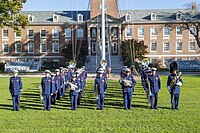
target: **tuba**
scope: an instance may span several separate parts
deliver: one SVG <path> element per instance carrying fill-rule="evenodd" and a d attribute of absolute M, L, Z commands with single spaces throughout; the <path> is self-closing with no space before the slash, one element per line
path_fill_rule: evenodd
<path fill-rule="evenodd" d="M 75 68 L 76 66 L 76 61 L 75 60 L 71 60 L 69 63 L 69 67 L 71 68 Z"/>
<path fill-rule="evenodd" d="M 142 61 L 142 65 L 146 66 L 146 68 L 149 64 L 149 62 L 148 58 L 144 58 Z"/>

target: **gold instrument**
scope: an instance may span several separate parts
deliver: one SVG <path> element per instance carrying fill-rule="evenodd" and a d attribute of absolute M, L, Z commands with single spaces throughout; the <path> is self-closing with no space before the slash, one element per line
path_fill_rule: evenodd
<path fill-rule="evenodd" d="M 76 61 L 75 60 L 71 60 L 69 63 L 69 67 L 71 68 L 75 68 L 76 66 Z"/>
<path fill-rule="evenodd" d="M 120 84 L 124 85 L 126 87 L 132 87 L 132 81 L 124 79 L 121 79 L 119 80 Z"/>
<path fill-rule="evenodd" d="M 107 61 L 105 60 L 101 60 L 100 63 L 101 66 L 105 67 L 107 65 Z"/>
<path fill-rule="evenodd" d="M 147 66 L 149 65 L 149 61 L 148 58 L 144 58 L 142 61 L 142 65 Z"/>
<path fill-rule="evenodd" d="M 173 88 L 177 81 L 181 75 L 183 73 L 179 72 L 178 72 L 174 78 L 170 83 L 170 88 Z"/>
<path fill-rule="evenodd" d="M 78 86 L 74 84 L 73 84 L 70 82 L 68 82 L 69 88 L 71 90 L 75 90 L 73 91 L 77 90 L 75 89 L 78 88 Z M 80 92 L 80 90 L 76 91 L 76 92 Z"/>

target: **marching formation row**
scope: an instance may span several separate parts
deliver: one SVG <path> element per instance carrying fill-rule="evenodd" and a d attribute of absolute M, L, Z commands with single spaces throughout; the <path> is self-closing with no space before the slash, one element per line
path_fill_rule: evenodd
<path fill-rule="evenodd" d="M 65 95 L 65 93 L 69 88 L 70 92 L 71 109 L 76 111 L 77 105 L 80 105 L 80 101 L 86 84 L 87 74 L 85 67 L 79 69 L 74 67 L 69 67 L 65 68 L 61 67 L 55 70 L 56 74 L 53 74 L 48 70 L 45 71 L 45 76 L 42 78 L 40 87 L 41 93 L 41 98 L 44 102 L 44 110 L 50 111 L 51 107 L 51 104 L 56 105 L 56 101 Z M 149 102 L 152 109 L 157 109 L 158 107 L 157 102 L 158 104 L 158 94 L 161 87 L 161 83 L 160 78 L 158 74 L 156 74 L 156 68 L 149 68 L 148 65 L 143 65 L 140 69 L 141 79 L 142 85 L 146 93 L 148 102 Z M 136 83 L 135 77 L 131 75 L 131 70 L 127 66 L 123 66 L 121 73 L 121 78 L 119 81 L 122 87 L 122 90 L 124 102 L 124 110 L 128 110 L 132 108 L 132 97 Z M 170 70 L 171 74 L 168 76 L 167 87 L 171 95 L 171 99 L 172 109 L 178 109 L 179 98 L 180 92 L 180 87 L 182 84 L 181 74 L 177 73 L 178 67 L 176 62 L 170 63 Z M 104 106 L 104 100 L 108 84 L 107 74 L 104 65 L 100 65 L 96 71 L 96 77 L 94 83 L 94 92 L 97 97 L 96 102 L 97 100 L 98 110 L 103 110 Z M 22 91 L 22 80 L 18 75 L 18 71 L 14 69 L 13 73 L 13 77 L 10 78 L 10 84 L 9 89 L 12 97 L 13 105 L 13 111 L 20 111 L 20 94 Z"/>

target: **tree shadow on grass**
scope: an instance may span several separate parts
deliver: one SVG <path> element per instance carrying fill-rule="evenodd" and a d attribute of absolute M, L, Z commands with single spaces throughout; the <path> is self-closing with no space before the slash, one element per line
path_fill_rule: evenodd
<path fill-rule="evenodd" d="M 0 109 L 3 110 L 13 110 L 13 106 L 9 104 L 0 104 Z"/>

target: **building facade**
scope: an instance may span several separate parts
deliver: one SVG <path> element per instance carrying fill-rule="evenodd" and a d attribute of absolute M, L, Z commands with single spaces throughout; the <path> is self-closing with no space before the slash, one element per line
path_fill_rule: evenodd
<path fill-rule="evenodd" d="M 90 11 L 24 11 L 23 13 L 27 15 L 30 23 L 26 29 L 22 29 L 20 33 L 15 33 L 12 28 L 5 27 L 1 29 L 0 36 L 0 62 L 21 61 L 42 61 L 44 65 L 50 62 L 59 65 L 64 65 L 65 60 L 62 51 L 67 42 L 71 41 L 76 45 L 76 41 L 83 41 L 88 43 L 83 45 L 88 45 L 88 62 L 95 64 L 94 60 L 91 59 L 96 57 L 96 58 L 101 56 L 101 0 L 90 0 Z M 112 58 L 119 58 L 117 65 L 121 60 L 121 48 L 120 50 L 121 41 L 129 39 L 136 39 L 145 43 L 148 47 L 149 54 L 145 56 L 148 57 L 152 63 L 161 62 L 162 66 L 165 66 L 165 61 L 168 59 L 182 59 L 184 60 L 200 58 L 199 49 L 196 43 L 196 41 L 191 31 L 195 32 L 195 27 L 190 26 L 190 30 L 185 30 L 180 26 L 183 15 L 193 10 L 191 9 L 174 9 L 152 10 L 118 10 L 118 0 L 106 0 L 106 55 Z M 174 27 L 170 26 L 169 23 L 175 25 Z"/>

